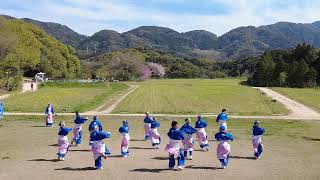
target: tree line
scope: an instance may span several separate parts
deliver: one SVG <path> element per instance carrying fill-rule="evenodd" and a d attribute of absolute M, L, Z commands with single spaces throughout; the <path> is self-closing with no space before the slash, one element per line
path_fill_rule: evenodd
<path fill-rule="evenodd" d="M 8 20 L 0 16 L 0 88 L 8 90 L 15 90 L 19 88 L 23 76 L 32 77 L 38 72 L 45 72 L 49 77 L 56 78 L 74 78 L 78 76 L 80 72 L 80 62 L 76 55 L 75 51 L 72 47 L 64 45 L 57 40 L 50 36 L 41 29 L 31 24 L 18 20 Z"/>
<path fill-rule="evenodd" d="M 268 86 L 291 87 L 297 87 L 301 88 L 306 87 L 314 87 L 320 84 L 320 51 L 312 46 L 304 43 L 305 44 L 299 44 L 296 48 L 289 50 L 278 50 L 265 53 L 259 57 L 256 66 L 255 65 L 252 75 L 248 79 L 248 83 L 255 86 Z"/>

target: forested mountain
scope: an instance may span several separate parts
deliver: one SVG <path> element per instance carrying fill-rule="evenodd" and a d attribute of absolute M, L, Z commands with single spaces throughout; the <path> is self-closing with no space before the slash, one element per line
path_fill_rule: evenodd
<path fill-rule="evenodd" d="M 258 86 L 275 86 L 304 87 L 312 87 L 320 85 L 320 51 L 312 46 L 305 44 L 299 44 L 296 48 L 288 50 L 279 50 L 267 52 L 260 56 L 254 69 L 253 74 L 249 79 L 248 82 L 253 85 Z"/>
<path fill-rule="evenodd" d="M 58 40 L 63 43 L 71 46 L 75 48 L 79 46 L 80 42 L 81 42 L 87 38 L 87 36 L 79 34 L 68 27 L 67 26 L 56 23 L 48 22 L 43 22 L 27 18 L 23 18 L 22 20 L 36 25 L 40 27 L 44 30 L 50 35 L 54 37 Z"/>
<path fill-rule="evenodd" d="M 22 75 L 27 76 L 32 76 L 37 72 L 45 72 L 49 77 L 56 78 L 75 78 L 80 73 L 80 62 L 76 55 L 74 48 L 65 45 L 49 35 L 43 30 L 36 26 L 18 19 L 6 19 L 0 16 L 0 88 L 11 90 L 17 88 L 21 79 Z"/>
<path fill-rule="evenodd" d="M 286 49 L 295 47 L 298 43 L 307 43 L 315 46 L 316 47 L 320 47 L 320 23 L 316 22 L 311 24 L 300 24 L 285 22 L 280 22 L 275 24 L 265 26 L 255 27 L 251 26 L 245 27 L 241 27 L 233 30 L 219 37 L 219 49 L 226 54 L 227 57 L 236 58 L 243 56 L 249 56 L 262 54 L 265 51 L 279 49 Z"/>
<path fill-rule="evenodd" d="M 166 27 L 148 26 L 142 26 L 134 29 L 127 32 L 121 33 L 111 30 L 102 30 L 89 37 L 78 34 L 66 26 L 55 23 L 44 22 L 28 19 L 22 19 L 37 25 L 45 30 L 49 34 L 64 43 L 72 46 L 76 49 L 79 56 L 84 57 L 93 56 L 109 52 L 112 52 L 129 48 L 140 47 L 144 46 L 154 48 L 179 55 L 181 57 L 195 58 L 204 57 L 217 60 L 234 59 L 241 57 L 257 56 L 268 50 L 285 49 L 292 48 L 301 43 L 307 43 L 320 48 L 320 22 L 308 23 L 304 24 L 300 23 L 281 22 L 269 25 L 256 27 L 252 26 L 240 27 L 232 30 L 219 37 L 212 33 L 207 31 L 199 30 L 181 33 Z"/>

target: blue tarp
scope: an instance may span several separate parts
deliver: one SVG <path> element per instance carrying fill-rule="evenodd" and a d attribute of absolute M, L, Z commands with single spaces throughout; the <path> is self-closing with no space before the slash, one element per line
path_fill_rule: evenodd
<path fill-rule="evenodd" d="M 0 101 L 0 119 L 2 119 L 4 114 L 4 106 L 2 101 Z"/>

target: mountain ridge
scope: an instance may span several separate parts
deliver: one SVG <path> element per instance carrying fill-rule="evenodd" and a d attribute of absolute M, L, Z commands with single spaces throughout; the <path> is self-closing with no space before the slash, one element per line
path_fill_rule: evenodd
<path fill-rule="evenodd" d="M 65 44 L 72 46 L 77 50 L 78 55 L 95 56 L 93 55 L 116 51 L 141 46 L 145 46 L 189 57 L 207 57 L 218 60 L 231 59 L 236 59 L 240 57 L 257 56 L 266 51 L 280 49 L 287 49 L 295 47 L 298 43 L 307 43 L 320 48 L 320 21 L 309 23 L 278 22 L 270 25 L 254 26 L 242 26 L 231 30 L 220 36 L 205 30 L 195 30 L 184 32 L 179 32 L 168 27 L 152 26 L 141 26 L 125 32 L 120 33 L 116 31 L 104 29 L 97 32 L 90 36 L 81 35 L 65 25 L 49 22 L 43 22 L 27 18 L 22 18 L 21 20 L 34 24 L 42 28 L 49 34 Z M 7 18 L 14 18 L 9 16 L 4 16 Z"/>

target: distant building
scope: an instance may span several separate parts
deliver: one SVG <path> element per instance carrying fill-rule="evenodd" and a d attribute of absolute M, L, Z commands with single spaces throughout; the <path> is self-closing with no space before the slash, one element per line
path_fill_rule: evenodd
<path fill-rule="evenodd" d="M 35 77 L 34 76 L 36 82 L 40 81 L 41 82 L 47 81 L 48 78 L 45 78 L 45 74 L 46 73 L 40 72 L 36 74 Z"/>

